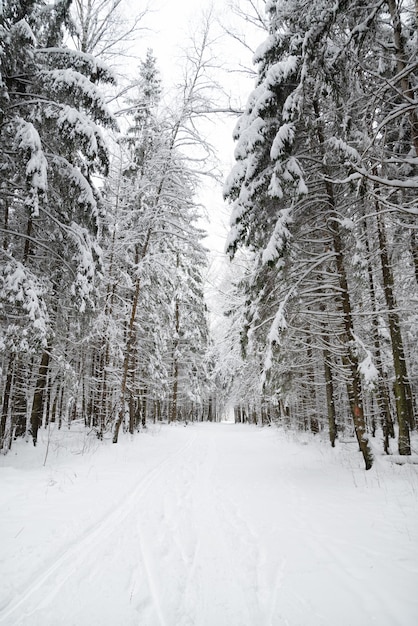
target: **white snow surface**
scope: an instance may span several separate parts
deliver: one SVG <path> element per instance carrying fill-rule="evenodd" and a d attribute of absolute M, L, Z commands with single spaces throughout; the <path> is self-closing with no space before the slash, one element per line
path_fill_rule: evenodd
<path fill-rule="evenodd" d="M 372 469 L 366 473 L 354 442 L 339 442 L 334 450 L 320 439 L 269 428 L 222 423 L 155 426 L 134 437 L 124 435 L 120 444 L 102 443 L 76 429 L 43 433 L 37 448 L 20 440 L 0 462 L 0 624 L 35 626 L 377 626 L 412 626 L 418 623 L 418 469 L 414 464 L 397 465 L 380 456 Z"/>

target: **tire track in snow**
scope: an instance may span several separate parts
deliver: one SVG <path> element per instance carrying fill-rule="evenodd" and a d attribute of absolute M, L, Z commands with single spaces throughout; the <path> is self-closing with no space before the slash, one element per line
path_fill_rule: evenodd
<path fill-rule="evenodd" d="M 43 586 L 48 584 L 54 576 L 52 587 L 48 594 L 34 604 L 25 614 L 18 617 L 15 625 L 38 610 L 48 605 L 67 580 L 76 572 L 79 567 L 87 558 L 91 551 L 106 539 L 112 532 L 116 530 L 129 514 L 134 510 L 139 498 L 143 496 L 154 481 L 172 461 L 186 452 L 192 445 L 196 438 L 196 434 L 192 434 L 184 445 L 174 453 L 159 463 L 143 477 L 135 488 L 118 504 L 116 509 L 108 513 L 100 520 L 96 522 L 80 537 L 73 542 L 70 546 L 65 548 L 62 554 L 53 560 L 51 564 L 34 573 L 35 581 L 27 583 L 19 592 L 19 597 L 11 600 L 0 611 L 0 623 L 3 623 L 19 609 L 23 607 Z M 161 614 L 160 619 L 161 626 L 165 626 L 164 618 Z"/>

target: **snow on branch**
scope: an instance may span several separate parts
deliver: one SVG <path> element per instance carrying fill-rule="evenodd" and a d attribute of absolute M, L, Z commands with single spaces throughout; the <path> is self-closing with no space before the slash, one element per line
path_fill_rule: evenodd
<path fill-rule="evenodd" d="M 283 190 L 283 186 L 287 184 L 292 184 L 294 187 L 298 196 L 308 194 L 308 189 L 304 180 L 303 173 L 298 161 L 295 157 L 292 156 L 285 160 L 277 160 L 274 171 L 271 177 L 270 184 L 268 190 L 270 196 L 273 197 L 282 198 L 284 194 Z"/>
<path fill-rule="evenodd" d="M 291 237 L 291 234 L 288 227 L 292 222 L 292 209 L 284 209 L 281 210 L 272 235 L 262 255 L 262 263 L 265 264 L 272 263 L 282 256 L 283 256 L 287 243 Z"/>
<path fill-rule="evenodd" d="M 71 288 L 72 295 L 78 299 L 80 312 L 84 312 L 87 304 L 93 305 L 92 297 L 94 289 L 94 279 L 96 271 L 96 263 L 94 257 L 94 253 L 100 252 L 93 242 L 87 229 L 73 221 L 67 231 L 67 232 L 72 241 L 75 245 L 76 249 L 73 259 L 77 264 L 76 278 Z"/>
<path fill-rule="evenodd" d="M 42 48 L 35 50 L 35 54 L 52 64 L 58 69 L 62 70 L 70 66 L 75 70 L 88 77 L 91 81 L 95 82 L 99 80 L 105 83 L 115 84 L 116 80 L 115 76 L 110 68 L 100 60 L 92 55 L 78 50 L 73 50 L 68 48 L 50 47 L 48 48 Z"/>
<path fill-rule="evenodd" d="M 338 179 L 326 178 L 326 180 L 333 184 L 346 184 L 364 178 L 366 178 L 383 186 L 395 188 L 414 189 L 418 189 L 418 176 L 414 176 L 407 179 L 391 179 L 374 175 L 369 172 L 364 168 L 356 168 L 357 171 L 343 179 Z"/>
<path fill-rule="evenodd" d="M 277 43 L 277 33 L 272 33 L 274 34 L 269 35 L 266 40 L 259 45 L 255 51 L 252 61 L 255 64 L 263 61 L 266 56 L 270 51 L 274 50 Z"/>
<path fill-rule="evenodd" d="M 353 338 L 356 345 L 362 349 L 366 355 L 364 359 L 359 363 L 358 368 L 360 373 L 363 378 L 365 387 L 370 392 L 374 390 L 378 379 L 379 374 L 377 369 L 373 362 L 373 357 L 371 351 L 367 349 L 361 339 L 357 336 L 353 334 Z"/>
<path fill-rule="evenodd" d="M 43 298 L 43 290 L 37 277 L 31 273 L 29 269 L 15 259 L 10 259 L 3 268 L 0 278 L 0 301 L 3 301 L 5 306 L 17 303 L 23 310 L 31 322 L 33 327 L 42 340 L 44 341 L 49 331 L 49 318 L 46 305 Z M 0 304 L 0 310 L 4 307 Z"/>
<path fill-rule="evenodd" d="M 261 376 L 261 385 L 263 387 L 273 363 L 273 350 L 276 345 L 280 343 L 280 335 L 286 330 L 287 326 L 285 315 L 285 308 L 289 297 L 286 297 L 280 304 L 275 316 L 268 335 L 268 343 Z"/>
<path fill-rule="evenodd" d="M 271 65 L 268 70 L 264 83 L 266 89 L 275 88 L 282 83 L 284 83 L 293 74 L 297 71 L 300 61 L 300 57 L 295 55 L 289 55 L 286 59 Z"/>
<path fill-rule="evenodd" d="M 280 345 L 281 334 L 287 329 L 287 322 L 285 316 L 285 310 L 288 303 L 292 297 L 296 294 L 300 284 L 319 266 L 323 264 L 326 259 L 325 255 L 310 266 L 308 268 L 291 287 L 287 292 L 284 298 L 280 304 L 274 318 L 268 334 L 268 340 L 262 375 L 261 378 L 262 385 L 264 385 L 268 373 L 272 366 L 273 352 L 276 345 Z M 329 253 L 329 257 L 332 258 L 333 253 Z"/>
<path fill-rule="evenodd" d="M 334 137 L 330 137 L 328 141 L 330 147 L 343 154 L 352 162 L 361 163 L 361 156 L 356 149 L 352 147 L 340 138 Z"/>
<path fill-rule="evenodd" d="M 44 112 L 46 119 L 55 119 L 61 136 L 67 137 L 72 140 L 77 139 L 80 146 L 84 151 L 85 155 L 92 161 L 97 159 L 105 166 L 107 166 L 107 147 L 100 127 L 87 117 L 71 106 L 58 104 L 48 106 Z"/>
<path fill-rule="evenodd" d="M 63 97 L 68 101 L 69 95 L 73 98 L 76 104 L 80 106 L 84 106 L 92 111 L 96 118 L 110 127 L 117 130 L 117 125 L 114 117 L 107 106 L 104 100 L 93 83 L 79 72 L 66 68 L 68 69 L 42 70 L 38 75 L 42 90 L 48 93 L 54 94 L 54 101 Z"/>
<path fill-rule="evenodd" d="M 276 160 L 285 153 L 287 147 L 292 145 L 295 135 L 295 125 L 292 123 L 284 123 L 279 129 L 273 141 L 270 152 L 270 156 L 272 160 Z"/>
<path fill-rule="evenodd" d="M 62 157 L 57 155 L 50 155 L 52 164 L 56 166 L 57 172 L 63 179 L 67 186 L 68 199 L 73 198 L 79 206 L 86 211 L 88 210 L 94 218 L 98 216 L 98 211 L 96 199 L 94 195 L 92 187 L 77 167 L 73 166 L 69 161 Z"/>
<path fill-rule="evenodd" d="M 26 204 L 31 207 L 33 217 L 39 216 L 39 196 L 45 193 L 47 189 L 47 174 L 48 164 L 44 154 L 40 137 L 38 132 L 32 123 L 26 121 L 22 118 L 18 117 L 13 120 L 13 125 L 18 128 L 15 133 L 14 142 L 15 147 L 23 156 L 27 160 L 25 170 L 27 182 L 29 186 L 29 195 L 26 200 Z"/>
<path fill-rule="evenodd" d="M 243 159 L 247 156 L 248 153 L 251 153 L 256 145 L 264 141 L 263 130 L 265 126 L 265 122 L 260 117 L 256 117 L 248 127 L 242 130 L 240 137 L 235 149 L 234 154 L 236 160 Z"/>
<path fill-rule="evenodd" d="M 20 42 L 20 44 L 25 43 L 31 46 L 36 46 L 37 41 L 35 36 L 31 28 L 28 23 L 25 19 L 21 19 L 15 24 L 10 27 L 10 34 L 12 38 L 16 36 L 16 37 Z"/>

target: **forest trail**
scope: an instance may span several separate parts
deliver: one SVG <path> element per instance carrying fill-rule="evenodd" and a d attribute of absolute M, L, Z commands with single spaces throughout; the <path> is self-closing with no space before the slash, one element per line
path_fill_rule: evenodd
<path fill-rule="evenodd" d="M 45 467 L 39 465 L 42 452 L 22 447 L 17 455 L 1 459 L 0 476 L 5 488 L 0 496 L 2 545 L 0 555 L 0 579 L 6 581 L 0 596 L 0 624 L 34 626 L 346 626 L 411 626 L 418 622 L 418 478 L 414 466 L 392 467 L 382 461 L 367 474 L 345 449 L 333 451 L 322 443 L 311 445 L 275 430 L 225 424 L 201 424 L 161 429 L 111 447 L 99 446 L 79 453 L 52 445 Z"/>

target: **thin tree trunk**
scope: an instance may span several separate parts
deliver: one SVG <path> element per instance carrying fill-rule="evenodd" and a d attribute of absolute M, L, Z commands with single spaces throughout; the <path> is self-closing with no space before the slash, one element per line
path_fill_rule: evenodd
<path fill-rule="evenodd" d="M 317 398 L 316 394 L 315 377 L 315 370 L 312 364 L 314 363 L 314 356 L 309 332 L 307 332 L 306 340 L 307 346 L 307 363 L 306 370 L 307 368 L 308 391 L 306 401 L 306 409 L 304 425 L 306 430 L 310 430 L 314 434 L 318 434 L 319 430 L 319 423 L 316 410 L 316 402 Z"/>
<path fill-rule="evenodd" d="M 418 285 L 418 243 L 416 234 L 416 230 L 412 227 L 410 237 L 411 253 L 414 266 L 415 278 Z"/>
<path fill-rule="evenodd" d="M 367 437 L 366 424 L 363 407 L 361 381 L 358 358 L 353 344 L 354 338 L 354 329 L 352 315 L 352 309 L 343 255 L 343 249 L 333 187 L 324 165 L 323 172 L 325 176 L 324 182 L 328 203 L 333 219 L 329 226 L 335 254 L 335 261 L 340 292 L 343 325 L 344 329 L 345 355 L 343 360 L 346 366 L 348 375 L 347 386 L 349 401 L 356 435 L 364 461 L 366 470 L 371 469 L 373 462 L 373 454 Z M 313 105 L 317 120 L 317 131 L 321 152 L 325 153 L 325 141 L 324 132 L 320 121 L 321 117 L 318 104 L 315 100 Z"/>
<path fill-rule="evenodd" d="M 135 342 L 135 322 L 140 290 L 140 279 L 138 276 L 135 283 L 135 288 L 132 301 L 131 313 L 129 322 L 127 342 L 124 359 L 121 384 L 119 406 L 119 412 L 114 431 L 113 443 L 117 443 L 120 428 L 123 422 L 125 415 L 125 397 L 129 370 L 134 342 Z"/>
<path fill-rule="evenodd" d="M 27 263 L 30 252 L 31 236 L 33 223 L 31 218 L 29 218 L 27 225 L 25 243 L 24 242 L 23 263 L 25 264 Z"/>
<path fill-rule="evenodd" d="M 396 408 L 399 430 L 398 450 L 400 455 L 411 455 L 411 450 L 409 429 L 413 427 L 414 420 L 411 389 L 409 383 L 399 319 L 394 291 L 394 279 L 389 259 L 384 220 L 380 210 L 380 205 L 376 199 L 376 207 L 380 257 L 383 280 L 383 286 L 388 313 L 389 330 L 391 338 L 393 359 L 395 374 L 395 381 L 394 385 Z"/>
<path fill-rule="evenodd" d="M 11 440 L 11 433 L 9 433 L 8 440 L 7 442 L 6 439 L 7 432 L 6 431 L 8 415 L 14 376 L 14 369 L 15 355 L 11 354 L 8 366 L 5 388 L 4 391 L 3 402 L 0 426 L 0 449 L 7 450 L 10 448 Z"/>
<path fill-rule="evenodd" d="M 132 390 L 129 394 L 129 404 L 128 402 L 129 410 L 129 426 L 128 430 L 130 434 L 134 434 L 135 428 L 135 412 L 136 414 L 135 399 Z"/>
<path fill-rule="evenodd" d="M 324 371 L 327 405 L 329 436 L 330 442 L 332 447 L 335 447 L 335 442 L 337 438 L 337 432 L 336 415 L 334 397 L 334 388 L 332 372 L 330 364 L 330 354 L 328 349 L 325 346 L 323 349 Z"/>
<path fill-rule="evenodd" d="M 3 224 L 4 228 L 3 249 L 7 251 L 7 250 L 9 246 L 9 236 L 8 232 L 9 224 L 9 208 L 8 199 L 4 198 L 3 202 L 4 208 L 4 222 Z"/>
<path fill-rule="evenodd" d="M 343 257 L 342 245 L 339 226 L 337 222 L 334 222 L 333 229 L 334 248 L 336 255 L 336 263 L 340 289 L 341 293 L 341 301 L 345 334 L 346 352 L 344 360 L 349 373 L 347 384 L 350 406 L 354 424 L 356 436 L 364 459 L 366 470 L 371 469 L 373 462 L 373 457 L 366 433 L 366 423 L 364 414 L 359 363 L 355 348 L 353 345 L 354 337 L 354 329 L 352 317 L 352 311 Z"/>
<path fill-rule="evenodd" d="M 145 387 L 142 392 L 141 397 L 142 395 L 141 410 L 141 424 L 142 428 L 146 428 L 147 416 L 147 387 Z"/>
<path fill-rule="evenodd" d="M 383 444 L 385 453 L 389 454 L 389 438 L 395 436 L 390 403 L 390 395 L 385 373 L 383 367 L 380 343 L 379 334 L 379 324 L 377 312 L 377 308 L 376 295 L 373 274 L 373 269 L 371 261 L 370 250 L 367 229 L 365 235 L 365 245 L 368 261 L 368 277 L 371 306 L 373 312 L 372 323 L 372 328 L 376 366 L 379 374 L 377 392 L 377 399 L 383 431 L 383 436 L 384 440 Z"/>
<path fill-rule="evenodd" d="M 399 82 L 404 98 L 409 102 L 415 102 L 415 96 L 409 76 L 405 71 L 408 65 L 407 56 L 405 52 L 404 39 L 402 32 L 402 25 L 398 6 L 396 0 L 387 0 L 387 3 L 391 17 L 394 34 L 394 40 L 396 51 L 396 71 L 401 77 Z M 411 134 L 411 143 L 415 150 L 415 153 L 418 157 L 418 119 L 414 108 L 411 108 L 410 114 Z"/>
<path fill-rule="evenodd" d="M 135 285 L 127 334 L 127 344 L 124 357 L 119 403 L 119 413 L 115 425 L 113 443 L 117 443 L 120 428 L 123 422 L 125 415 L 125 396 L 127 384 L 129 369 L 136 337 L 135 326 L 136 315 L 141 287 L 141 280 L 139 275 L 136 276 Z M 140 256 L 138 244 L 135 249 L 135 266 L 138 267 L 139 260 L 146 256 L 151 238 L 152 233 L 152 229 L 149 227 L 141 254 Z M 157 197 L 157 203 L 162 190 L 163 181 L 161 181 L 159 191 Z"/>
<path fill-rule="evenodd" d="M 179 366 L 177 353 L 178 349 L 180 323 L 179 306 L 178 300 L 176 297 L 175 306 L 175 339 L 173 349 L 173 378 L 172 399 L 170 421 L 175 421 L 177 418 L 178 386 Z"/>
<path fill-rule="evenodd" d="M 41 425 L 44 405 L 44 396 L 47 383 L 48 370 L 50 358 L 51 345 L 49 344 L 43 353 L 41 358 L 33 401 L 30 420 L 31 426 L 31 431 L 34 447 L 37 443 L 38 430 Z"/>
<path fill-rule="evenodd" d="M 64 391 L 65 393 L 64 380 L 61 384 L 59 393 L 57 406 L 58 414 L 58 429 L 61 429 L 62 425 L 63 418 L 64 400 Z"/>

